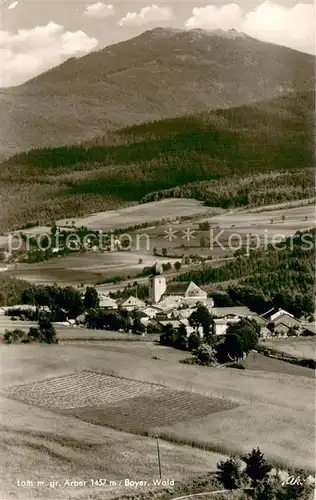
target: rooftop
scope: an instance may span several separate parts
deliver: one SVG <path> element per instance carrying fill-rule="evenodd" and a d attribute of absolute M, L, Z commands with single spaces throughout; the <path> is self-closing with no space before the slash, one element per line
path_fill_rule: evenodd
<path fill-rule="evenodd" d="M 222 317 L 230 315 L 246 317 L 251 316 L 255 316 L 255 313 L 254 313 L 248 308 L 244 306 L 240 307 L 215 307 L 210 309 L 211 313 L 215 316 L 220 317 Z"/>

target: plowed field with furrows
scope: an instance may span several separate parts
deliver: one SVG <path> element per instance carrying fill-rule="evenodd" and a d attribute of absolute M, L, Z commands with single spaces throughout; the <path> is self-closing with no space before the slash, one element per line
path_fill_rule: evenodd
<path fill-rule="evenodd" d="M 109 426 L 116 429 L 130 432 L 143 433 L 154 427 L 171 425 L 174 423 L 188 420 L 195 417 L 201 417 L 210 414 L 232 409 L 239 405 L 230 401 L 217 398 L 212 398 L 189 392 L 172 390 L 162 388 L 157 391 L 97 407 L 76 408 L 63 411 L 63 413 L 70 414 L 85 421 L 95 424 Z"/>
<path fill-rule="evenodd" d="M 42 407 L 58 410 L 91 406 L 96 406 L 116 402 L 122 400 L 127 400 L 146 393 L 151 393 L 155 391 L 160 390 L 162 386 L 115 377 L 87 371 L 83 371 L 77 373 L 37 382 L 11 387 L 2 392 L 4 395 L 27 403 Z"/>

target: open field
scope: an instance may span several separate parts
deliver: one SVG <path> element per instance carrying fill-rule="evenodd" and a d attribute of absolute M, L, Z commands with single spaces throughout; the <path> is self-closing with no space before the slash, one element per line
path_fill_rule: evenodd
<path fill-rule="evenodd" d="M 291 467 L 301 467 L 304 463 L 304 468 L 309 464 L 310 471 L 314 471 L 314 446 L 310 444 L 314 442 L 314 430 L 310 426 L 314 415 L 308 412 L 291 410 L 282 408 L 282 411 L 274 406 L 266 404 L 254 403 L 249 407 L 242 405 L 225 413 L 217 413 L 164 427 L 157 427 L 152 429 L 152 435 L 156 434 L 176 442 L 191 443 L 196 446 L 209 447 L 214 450 L 223 450 L 223 443 L 227 443 L 226 451 L 232 453 L 245 453 L 254 446 L 254 441 L 269 458 L 277 462 L 286 463 Z M 305 441 L 305 450 L 295 443 Z M 295 414 L 295 425 L 292 419 Z M 309 434 L 309 443 L 306 439 Z"/>
<path fill-rule="evenodd" d="M 176 218 L 187 216 L 193 218 L 193 221 L 183 222 L 176 221 L 174 229 L 183 229 L 189 225 L 192 229 L 196 229 L 200 220 L 209 220 L 212 226 L 217 224 L 222 228 L 232 228 L 233 223 L 240 230 L 245 224 L 248 230 L 252 227 L 263 227 L 269 229 L 272 224 L 274 233 L 281 228 L 287 231 L 295 231 L 309 227 L 315 223 L 315 206 L 312 200 L 299 200 L 292 203 L 267 206 L 259 209 L 244 209 L 226 210 L 216 207 L 207 207 L 197 200 L 184 198 L 171 198 L 164 200 L 137 205 L 115 211 L 113 210 L 90 215 L 86 217 L 69 220 L 63 220 L 57 221 L 57 225 L 67 227 L 66 223 L 74 222 L 77 227 L 82 225 L 94 230 L 110 231 L 114 229 L 124 228 L 155 221 L 168 220 L 172 225 Z M 150 228 L 145 228 L 144 232 L 151 234 Z M 155 234 L 156 226 L 151 233 Z"/>
<path fill-rule="evenodd" d="M 171 390 L 157 384 L 144 383 L 117 377 L 109 376 L 94 372 L 83 371 L 38 382 L 13 386 L 4 391 L 4 395 L 26 403 L 53 410 L 97 424 L 104 425 L 128 432 L 145 433 L 157 425 L 167 425 L 200 416 L 232 409 L 238 405 L 234 403 L 218 398 L 212 398 L 185 391 Z"/>
<path fill-rule="evenodd" d="M 122 289 L 129 283 L 133 284 L 136 280 L 139 284 L 148 284 L 148 276 L 140 278 L 136 276 L 142 271 L 144 267 L 149 267 L 154 265 L 156 261 L 163 263 L 168 262 L 172 264 L 182 258 L 165 258 L 153 256 L 152 252 L 145 253 L 143 252 L 92 252 L 51 259 L 47 261 L 34 264 L 18 264 L 13 268 L 3 271 L 3 275 L 31 282 L 37 285 L 57 283 L 64 286 L 67 285 L 83 288 L 87 285 L 98 283 L 118 276 L 122 277 L 122 281 L 118 284 L 108 283 L 97 286 L 100 291 L 114 291 Z M 226 257 L 207 262 L 207 266 L 218 267 L 233 257 Z M 180 269 L 199 269 L 202 265 L 198 263 L 188 266 L 184 266 Z M 169 271 L 165 273 L 167 280 L 177 275 L 180 272 L 173 271 Z M 142 263 L 138 264 L 141 257 Z M 129 279 L 123 279 L 129 277 Z"/>
<path fill-rule="evenodd" d="M 230 228 L 234 227 L 239 231 L 243 230 L 246 231 L 261 232 L 266 229 L 276 234 L 292 234 L 298 230 L 303 230 L 315 226 L 315 203 L 300 206 L 276 208 L 270 207 L 263 207 L 259 210 L 249 209 L 232 211 L 212 217 L 211 222 L 217 224 L 222 228 Z"/>
<path fill-rule="evenodd" d="M 25 384 L 14 386 L 5 392 L 5 395 L 24 402 L 49 409 L 65 410 L 90 406 L 98 406 L 102 404 L 110 404 L 114 403 L 141 395 L 161 390 L 163 387 L 156 384 L 149 384 L 87 371 L 80 372 L 29 384 Z"/>
<path fill-rule="evenodd" d="M 59 220 L 55 223 L 59 226 L 67 226 L 66 222 L 70 222 L 74 221 L 76 226 L 85 226 L 92 230 L 101 230 L 105 232 L 110 230 L 133 226 L 154 221 L 159 221 L 163 219 L 168 219 L 172 220 L 178 217 L 189 216 L 189 217 L 203 213 L 214 212 L 214 209 L 205 206 L 199 201 L 187 198 L 172 198 L 154 202 L 134 205 L 126 208 L 101 212 L 78 218 L 66 219 Z M 222 212 L 221 208 L 216 211 Z"/>
<path fill-rule="evenodd" d="M 118 276 L 134 278 L 145 267 L 151 266 L 156 260 L 173 263 L 187 255 L 211 256 L 214 262 L 206 265 L 217 266 L 216 262 L 224 258 L 232 258 L 235 250 L 250 242 L 251 234 L 255 245 L 264 245 L 293 234 L 299 230 L 307 230 L 315 225 L 314 205 L 306 203 L 289 207 L 274 208 L 264 207 L 259 211 L 253 209 L 229 211 L 220 210 L 220 215 L 214 215 L 214 209 L 209 207 L 210 217 L 205 213 L 203 217 L 196 216 L 197 206 L 202 207 L 195 200 L 177 199 L 170 199 L 136 206 L 116 212 L 104 212 L 100 215 L 91 216 L 95 229 L 101 229 L 104 220 L 109 220 L 109 228 L 126 227 L 131 221 L 126 221 L 121 213 L 141 214 L 139 220 L 135 218 L 134 223 L 141 221 L 150 222 L 162 203 L 165 210 L 169 207 L 174 216 L 172 202 L 181 208 L 185 205 L 188 213 L 195 216 L 191 221 L 174 221 L 171 226 L 174 235 L 168 238 L 169 222 L 140 230 L 130 231 L 131 250 L 118 252 L 91 251 L 52 259 L 34 264 L 18 264 L 3 273 L 7 275 L 29 281 L 36 284 L 44 284 L 57 283 L 77 286 L 97 283 Z M 47 232 L 49 228 L 34 228 L 30 230 L 32 234 Z M 161 256 L 163 249 L 167 249 L 167 257 L 154 257 L 154 248 Z M 209 221 L 210 230 L 201 230 L 200 223 Z"/>
<path fill-rule="evenodd" d="M 218 215 L 195 217 L 189 221 L 176 221 L 170 224 L 173 232 L 173 237 L 168 240 L 167 236 L 170 225 L 164 224 L 144 229 L 140 233 L 147 236 L 150 243 L 150 249 L 156 248 L 160 252 L 166 247 L 169 255 L 176 255 L 180 258 L 184 255 L 192 255 L 210 256 L 214 259 L 232 256 L 234 252 L 241 244 L 245 245 L 251 234 L 255 236 L 254 242 L 260 245 L 266 245 L 279 237 L 286 237 L 293 234 L 299 230 L 306 230 L 315 226 L 315 205 L 301 202 L 301 205 L 275 207 L 262 207 L 260 211 L 249 210 L 222 210 Z M 210 230 L 201 229 L 200 224 L 206 221 L 210 224 Z M 137 233 L 131 235 L 134 241 Z M 187 230 L 192 231 L 189 238 Z"/>
<path fill-rule="evenodd" d="M 77 341 L 75 345 L 85 349 L 94 349 L 98 343 L 100 349 L 104 349 L 108 352 L 125 352 L 134 355 L 139 355 L 143 357 L 154 358 L 158 358 L 158 362 L 163 359 L 176 362 L 181 361 L 189 357 L 189 352 L 169 348 L 155 344 L 146 338 L 142 341 L 134 342 L 133 339 L 125 342 L 123 340 L 118 343 L 112 338 L 105 343 L 97 340 L 93 342 L 89 342 L 89 330 L 83 330 L 83 339 L 85 336 L 88 340 L 82 340 L 80 345 Z M 248 356 L 243 364 L 247 370 L 276 373 L 301 377 L 305 377 L 314 379 L 315 373 L 312 369 L 296 365 L 282 361 L 270 358 L 256 352 L 251 352 Z M 58 334 L 61 339 L 66 338 L 66 332 Z M 72 334 L 71 329 L 69 329 L 69 340 Z M 73 336 L 77 338 L 77 333 Z M 70 343 L 68 339 L 64 341 Z M 222 369 L 227 370 L 224 366 Z"/>
<path fill-rule="evenodd" d="M 81 340 L 86 342 L 87 340 L 100 341 L 114 341 L 118 340 L 123 342 L 132 340 L 138 343 L 146 342 L 147 343 L 145 339 L 138 335 L 119 332 L 115 332 L 104 330 L 97 330 L 78 327 L 68 326 L 58 323 L 53 323 L 56 330 L 56 335 L 59 341 L 79 341 Z M 4 334 L 6 330 L 18 329 L 27 332 L 29 331 L 30 327 L 37 327 L 38 323 L 34 321 L 25 321 L 19 320 L 13 321 L 7 316 L 0 316 L 0 335 Z"/>
<path fill-rule="evenodd" d="M 316 342 L 315 338 L 304 338 L 300 337 L 298 338 L 276 339 L 268 339 L 264 341 L 263 346 L 270 347 L 278 351 L 283 352 L 292 356 L 303 358 L 315 359 L 316 355 Z"/>
<path fill-rule="evenodd" d="M 124 353 L 130 356 L 139 356 L 143 358 L 147 358 L 156 362 L 158 364 L 160 360 L 164 360 L 175 363 L 188 357 L 188 352 L 168 348 L 170 347 L 163 346 L 153 341 L 146 341 L 146 337 L 140 337 L 140 341 L 125 341 L 123 340 L 119 342 L 111 339 L 104 343 L 104 341 L 96 341 L 90 342 L 86 340 L 76 341 L 75 347 L 84 349 L 84 350 L 97 348 L 101 350 L 105 349 L 109 354 L 110 352 L 117 353 Z M 74 345 L 73 342 L 67 339 L 63 341 L 63 345 Z"/>
<path fill-rule="evenodd" d="M 16 384 L 25 384 L 85 370 L 124 377 L 140 382 L 160 384 L 171 390 L 182 390 L 210 398 L 218 398 L 240 405 L 233 409 L 166 425 L 161 424 L 150 428 L 150 434 L 158 433 L 181 443 L 192 443 L 222 452 L 242 452 L 259 445 L 269 458 L 287 466 L 314 469 L 314 451 L 311 445 L 314 437 L 314 380 L 310 378 L 262 371 L 208 368 L 179 364 L 172 358 L 168 359 L 168 349 L 164 348 L 161 359 L 153 360 L 144 347 L 144 355 L 139 346 L 130 352 L 125 345 L 118 343 L 116 350 L 99 345 L 86 347 L 66 344 L 54 346 L 0 346 L 3 361 L 2 378 L 3 391 Z M 4 419 L 4 424 L 8 425 L 8 420 Z"/>
<path fill-rule="evenodd" d="M 293 364 L 268 357 L 256 352 L 251 352 L 245 361 L 244 365 L 247 370 L 256 370 L 275 373 L 282 373 L 297 376 L 304 376 L 310 378 L 315 379 L 315 371 L 309 368 L 304 367 Z"/>
<path fill-rule="evenodd" d="M 47 261 L 34 264 L 19 264 L 13 269 L 8 270 L 3 274 L 13 277 L 29 281 L 35 284 L 49 284 L 55 282 L 62 284 L 81 285 L 81 283 L 89 284 L 118 276 L 136 275 L 142 271 L 144 267 L 153 265 L 156 260 L 163 262 L 173 262 L 177 259 L 169 259 L 154 257 L 152 253 L 141 250 L 140 251 L 118 252 L 110 252 L 92 251 L 85 253 L 79 253 L 65 257 L 53 258 Z"/>

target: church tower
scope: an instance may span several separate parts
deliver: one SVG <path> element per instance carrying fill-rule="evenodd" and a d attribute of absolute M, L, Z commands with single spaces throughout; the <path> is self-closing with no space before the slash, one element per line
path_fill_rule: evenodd
<path fill-rule="evenodd" d="M 158 303 L 162 296 L 166 290 L 166 278 L 162 275 L 163 269 L 161 265 L 156 262 L 153 268 L 153 275 L 149 279 L 149 297 L 152 303 L 154 304 Z"/>

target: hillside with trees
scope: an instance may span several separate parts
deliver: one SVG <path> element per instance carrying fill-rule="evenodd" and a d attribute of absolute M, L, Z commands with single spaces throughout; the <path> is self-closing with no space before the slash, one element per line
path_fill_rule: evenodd
<path fill-rule="evenodd" d="M 0 225 L 0 230 L 12 229 L 33 221 L 43 222 L 111 209 L 121 205 L 154 200 L 172 196 L 197 198 L 209 205 L 225 207 L 245 205 L 254 206 L 310 197 L 314 196 L 313 183 L 313 124 L 314 92 L 295 92 L 264 103 L 218 110 L 191 116 L 140 125 L 117 131 L 115 143 L 107 143 L 101 138 L 79 146 L 68 146 L 50 149 L 39 149 L 13 156 L 0 165 L 1 194 L 3 203 Z M 37 195 L 39 188 L 43 194 L 40 200 Z"/>
<path fill-rule="evenodd" d="M 249 255 L 239 255 L 235 260 L 217 268 L 205 268 L 201 270 L 187 272 L 177 277 L 176 280 L 186 282 L 193 281 L 199 285 L 205 285 L 213 283 L 232 282 L 226 293 L 222 295 L 220 305 L 232 305 L 245 304 L 251 309 L 259 313 L 263 313 L 273 306 L 283 308 L 297 316 L 311 316 L 314 311 L 314 303 L 313 299 L 314 291 L 315 261 L 315 229 L 307 233 L 297 233 L 293 238 L 289 238 L 275 247 L 269 245 L 267 249 L 252 250 Z"/>

